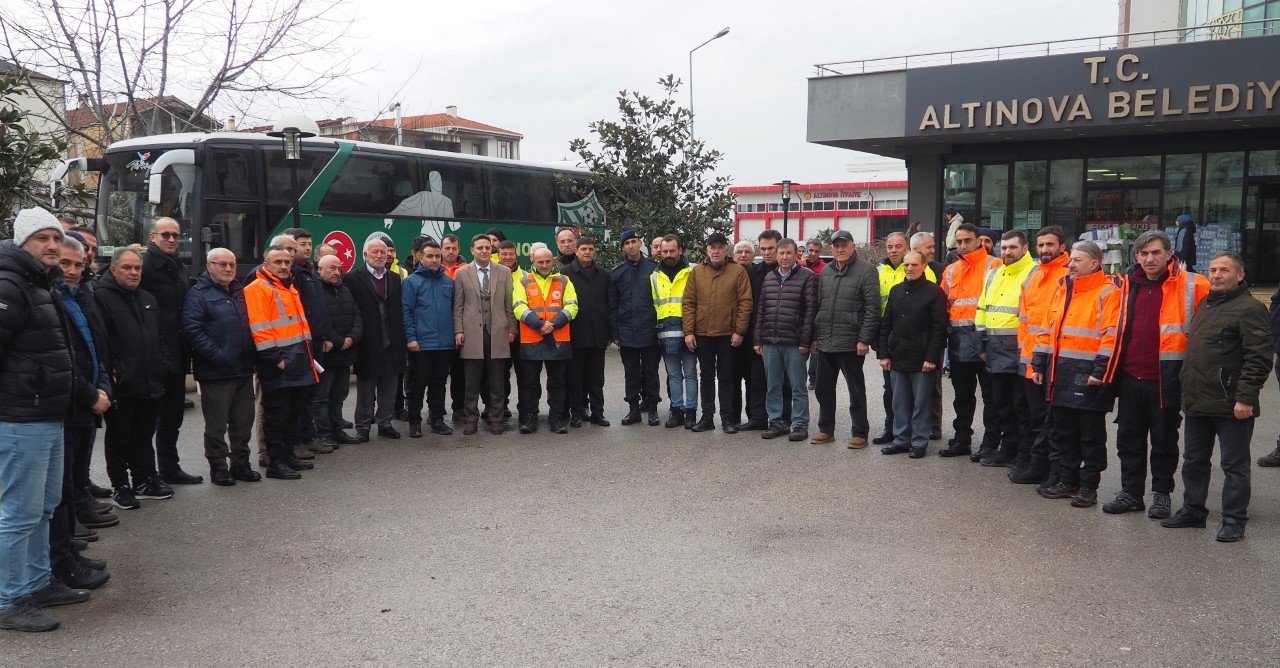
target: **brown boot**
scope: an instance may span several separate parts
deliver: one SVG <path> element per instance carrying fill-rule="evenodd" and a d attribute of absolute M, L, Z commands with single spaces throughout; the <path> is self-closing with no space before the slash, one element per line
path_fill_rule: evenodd
<path fill-rule="evenodd" d="M 309 451 L 315 454 L 329 454 L 335 451 L 333 447 L 319 440 L 313 440 L 306 445 L 306 447 Z"/>
<path fill-rule="evenodd" d="M 463 433 L 465 435 L 473 435 L 477 433 L 478 427 L 478 418 L 468 418 L 464 426 Z"/>
<path fill-rule="evenodd" d="M 260 449 L 258 457 L 258 463 L 260 467 L 265 468 L 269 466 L 269 457 L 267 452 L 265 448 Z"/>
<path fill-rule="evenodd" d="M 315 458 L 315 455 L 302 444 L 294 445 L 293 453 L 296 458 L 302 460 L 311 460 Z"/>

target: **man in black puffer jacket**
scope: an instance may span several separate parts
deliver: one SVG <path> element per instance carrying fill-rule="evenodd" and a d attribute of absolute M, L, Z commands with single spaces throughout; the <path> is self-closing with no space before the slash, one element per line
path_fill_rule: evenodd
<path fill-rule="evenodd" d="M 753 349 L 755 353 L 762 356 L 767 384 L 766 401 L 768 426 L 762 434 L 763 439 L 771 439 L 789 433 L 788 440 L 798 442 L 808 438 L 809 404 L 806 382 L 808 357 L 814 337 L 814 322 L 818 305 L 818 278 L 815 272 L 797 263 L 798 247 L 794 240 L 782 238 L 777 247 L 777 267 L 764 277 L 754 317 Z M 790 398 L 790 425 L 783 422 L 784 404 Z M 790 380 L 791 397 L 783 395 L 784 380 Z"/>
<path fill-rule="evenodd" d="M 342 261 L 334 255 L 319 259 L 318 268 L 324 292 L 323 297 L 330 331 L 335 338 L 332 349 L 326 354 L 324 368 L 312 407 L 312 411 L 318 439 L 325 445 L 332 447 L 359 443 L 358 439 L 343 430 L 342 407 L 349 393 L 351 367 L 355 360 L 356 347 L 363 334 L 363 320 L 353 295 L 343 282 L 341 270 Z"/>
<path fill-rule="evenodd" d="M 70 590 L 52 579 L 49 560 L 49 520 L 60 500 L 63 475 L 63 424 L 75 385 L 74 363 L 68 346 L 65 317 L 53 290 L 61 275 L 57 267 L 63 235 L 61 223 L 45 210 L 30 209 L 19 212 L 14 223 L 14 240 L 0 242 L 0 490 L 0 593 L 0 628 L 28 631 L 49 631 L 60 623 L 39 609 L 44 606 L 79 602 L 88 599 L 88 591 Z"/>
<path fill-rule="evenodd" d="M 143 259 L 135 249 L 123 248 L 115 252 L 107 272 L 99 280 L 95 294 L 97 306 L 105 324 L 112 353 L 113 383 L 116 391 L 114 408 L 107 412 L 104 439 L 108 473 L 114 490 L 113 504 L 122 509 L 140 508 L 139 499 L 165 499 L 173 497 L 173 490 L 158 476 L 152 440 L 156 431 L 156 421 L 167 378 L 176 367 L 156 299 L 146 290 L 140 289 Z"/>
<path fill-rule="evenodd" d="M 927 264 L 922 253 L 911 251 L 902 258 L 906 280 L 890 288 L 880 326 L 877 353 L 882 368 L 891 375 L 894 420 L 893 431 L 894 441 L 881 449 L 882 454 L 897 454 L 909 452 L 912 459 L 925 456 L 931 429 L 935 379 L 942 361 L 949 321 L 945 293 L 924 275 Z"/>

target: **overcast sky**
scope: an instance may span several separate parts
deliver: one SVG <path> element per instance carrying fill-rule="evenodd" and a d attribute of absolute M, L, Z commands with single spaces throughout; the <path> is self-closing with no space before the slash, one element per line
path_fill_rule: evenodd
<path fill-rule="evenodd" d="M 392 102 L 398 88 L 405 115 L 439 112 L 455 104 L 461 116 L 523 133 L 522 158 L 532 160 L 569 159 L 568 140 L 587 136 L 589 121 L 617 117 L 615 95 L 622 89 L 658 94 L 657 78 L 672 72 L 688 83 L 688 51 L 728 25 L 731 32 L 694 53 L 694 104 L 697 136 L 726 154 L 721 171 L 739 185 L 755 185 L 789 178 L 799 182 L 843 180 L 851 152 L 805 143 L 807 80 L 821 63 L 1114 34 L 1117 27 L 1117 0 L 951 0 L 714 2 L 656 0 L 629 3 L 569 0 L 477 0 L 406 5 L 402 0 L 361 0 L 351 46 L 360 50 L 356 65 L 373 69 L 348 87 L 346 105 L 307 110 L 315 117 L 355 116 L 364 121 Z M 688 105 L 687 86 L 681 90 L 680 103 Z"/>

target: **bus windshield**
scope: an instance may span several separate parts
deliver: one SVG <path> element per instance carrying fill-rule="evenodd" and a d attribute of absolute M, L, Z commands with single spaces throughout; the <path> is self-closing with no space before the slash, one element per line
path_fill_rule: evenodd
<path fill-rule="evenodd" d="M 153 206 L 148 202 L 148 188 L 151 164 L 165 151 L 161 149 L 150 150 L 109 153 L 105 158 L 108 166 L 100 185 L 96 222 L 101 254 L 108 257 L 118 247 L 140 243 L 146 245 L 151 224 L 157 217 L 168 216 L 178 221 L 182 235 L 179 247 L 179 256 L 190 261 L 192 218 L 188 211 L 193 209 L 194 170 L 185 166 L 172 167 L 165 170 L 161 205 Z"/>

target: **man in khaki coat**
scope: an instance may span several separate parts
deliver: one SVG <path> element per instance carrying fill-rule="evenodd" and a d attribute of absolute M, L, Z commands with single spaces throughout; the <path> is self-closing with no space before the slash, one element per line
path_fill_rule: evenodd
<path fill-rule="evenodd" d="M 682 301 L 683 331 L 687 348 L 696 353 L 701 370 L 700 393 L 704 413 L 692 430 L 696 432 L 714 429 L 713 415 L 716 404 L 718 379 L 722 428 L 725 433 L 737 433 L 737 416 L 732 414 L 735 390 L 735 348 L 741 346 L 750 324 L 753 302 L 751 284 L 745 269 L 728 259 L 728 239 L 717 231 L 708 236 L 706 244 L 706 260 L 695 267 L 690 274 Z"/>
<path fill-rule="evenodd" d="M 505 430 L 504 411 L 507 400 L 507 365 L 518 328 L 514 315 L 512 302 L 513 284 L 509 268 L 492 261 L 492 242 L 487 235 L 479 234 L 472 238 L 472 262 L 456 270 L 453 311 L 455 338 L 464 365 L 466 414 L 463 435 L 476 434 L 479 420 L 478 398 L 482 390 L 487 388 L 486 406 L 488 423 L 492 433 L 501 434 Z"/>

